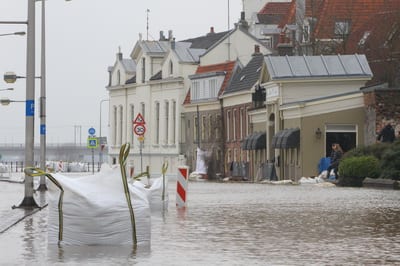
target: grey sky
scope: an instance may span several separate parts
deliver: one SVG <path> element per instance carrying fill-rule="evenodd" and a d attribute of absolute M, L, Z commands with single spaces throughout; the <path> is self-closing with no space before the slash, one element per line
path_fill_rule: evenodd
<path fill-rule="evenodd" d="M 146 38 L 146 10 L 149 9 L 149 39 L 158 39 L 160 29 L 167 34 L 168 30 L 173 30 L 173 35 L 178 40 L 200 36 L 206 34 L 212 25 L 217 32 L 228 30 L 228 0 L 148 0 L 144 1 L 122 0 L 73 0 L 69 2 L 62 0 L 46 0 L 47 99 L 47 143 L 81 142 L 85 144 L 89 128 L 94 127 L 99 134 L 100 114 L 100 101 L 108 97 L 105 87 L 108 81 L 107 67 L 113 65 L 118 48 L 121 47 L 124 57 L 128 57 L 140 33 Z M 15 100 L 25 100 L 25 88 L 26 82 L 23 78 L 11 85 L 5 83 L 2 77 L 5 72 L 12 71 L 21 76 L 26 74 L 26 36 L 0 36 L 0 89 L 13 87 L 15 91 L 0 91 L 0 98 L 5 97 Z M 13 103 L 8 106 L 0 106 L 0 143 L 25 143 L 25 103 Z M 0 0 L 0 21 L 27 21 L 27 0 Z M 36 5 L 36 75 L 40 77 L 40 39 L 41 5 L 39 1 Z M 230 28 L 239 19 L 242 6 L 242 0 L 230 0 Z M 36 81 L 35 143 L 39 143 L 39 134 L 38 99 L 40 95 L 40 79 Z M 0 25 L 0 34 L 27 30 L 25 25 Z M 102 105 L 102 136 L 107 135 L 108 105 L 106 101 Z"/>

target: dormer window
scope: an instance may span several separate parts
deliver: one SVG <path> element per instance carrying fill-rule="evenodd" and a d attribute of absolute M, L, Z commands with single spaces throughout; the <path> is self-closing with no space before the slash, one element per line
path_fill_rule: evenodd
<path fill-rule="evenodd" d="M 303 42 L 309 42 L 310 40 L 310 27 L 308 25 L 304 25 L 303 28 Z"/>
<path fill-rule="evenodd" d="M 337 21 L 335 22 L 335 26 L 334 33 L 336 37 L 342 38 L 350 33 L 350 22 L 347 20 L 343 20 L 341 21 Z"/>
<path fill-rule="evenodd" d="M 194 101 L 200 101 L 214 99 L 218 98 L 218 94 L 222 84 L 225 77 L 225 74 L 220 74 L 216 76 L 214 74 L 213 76 L 200 79 L 198 79 L 192 80 L 191 91 L 190 89 L 191 95 L 191 100 Z"/>

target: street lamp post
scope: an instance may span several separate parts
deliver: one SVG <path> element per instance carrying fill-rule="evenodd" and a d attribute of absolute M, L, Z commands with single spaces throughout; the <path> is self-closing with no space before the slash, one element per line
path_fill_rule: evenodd
<path fill-rule="evenodd" d="M 41 78 L 40 115 L 40 168 L 44 171 L 46 171 L 46 61 L 45 52 L 46 48 L 45 37 L 45 2 L 46 1 L 42 0 L 42 11 L 41 18 L 42 16 L 41 27 Z M 46 177 L 41 175 L 38 190 L 43 191 L 47 190 L 46 181 Z"/>
<path fill-rule="evenodd" d="M 25 167 L 34 167 L 34 115 L 35 105 L 34 101 L 35 93 L 35 0 L 28 0 L 28 10 L 27 33 L 27 46 L 26 87 L 26 100 L 25 139 Z M 38 207 L 33 196 L 33 177 L 25 174 L 25 193 L 24 198 L 19 207 L 24 208 L 33 208 Z"/>
<path fill-rule="evenodd" d="M 26 97 L 26 110 L 25 133 L 25 167 L 32 167 L 34 160 L 34 116 L 35 104 L 34 100 L 35 94 L 35 18 L 35 4 L 36 0 L 28 0 L 28 17 L 27 21 L 0 21 L 0 24 L 27 24 L 27 46 Z M 44 5 L 45 0 L 42 0 L 42 47 L 41 51 L 42 75 L 40 106 L 41 127 L 41 161 L 45 160 L 45 135 L 46 131 L 45 120 L 46 115 L 45 112 L 45 60 L 45 4 Z M 31 208 L 38 207 L 33 197 L 33 178 L 25 174 L 25 195 L 23 200 L 19 207 L 26 208 Z M 16 32 L 11 35 L 25 35 L 25 32 Z M 41 177 L 40 183 L 43 184 L 45 180 Z M 41 166 L 45 169 L 45 165 L 41 162 Z M 72 0 L 64 0 L 68 2 Z M 19 78 L 16 75 L 15 78 Z"/>
<path fill-rule="evenodd" d="M 99 132 L 100 152 L 99 154 L 100 166 L 103 162 L 103 148 L 105 143 L 103 143 L 102 136 L 102 103 L 108 101 L 109 103 L 109 99 L 104 99 L 100 101 L 100 117 Z"/>

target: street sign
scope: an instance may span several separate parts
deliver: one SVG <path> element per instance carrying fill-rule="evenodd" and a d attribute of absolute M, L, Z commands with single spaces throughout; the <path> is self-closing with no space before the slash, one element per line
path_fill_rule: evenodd
<path fill-rule="evenodd" d="M 138 114 L 135 119 L 134 118 L 133 124 L 144 125 L 145 123 L 145 121 L 142 115 L 140 114 L 142 113 L 138 113 Z"/>
<path fill-rule="evenodd" d="M 100 137 L 98 138 L 99 140 L 99 144 L 107 144 L 107 137 Z"/>
<path fill-rule="evenodd" d="M 140 135 L 142 136 L 138 136 L 137 140 L 138 138 L 138 141 L 143 142 L 144 140 L 144 136 Z"/>
<path fill-rule="evenodd" d="M 144 135 L 145 131 L 146 131 L 146 127 L 144 125 L 140 124 L 136 124 L 134 127 L 134 129 L 133 129 L 135 134 L 140 136 Z"/>
<path fill-rule="evenodd" d="M 87 148 L 92 149 L 94 149 L 98 147 L 98 138 L 94 137 L 88 137 L 87 142 Z"/>
<path fill-rule="evenodd" d="M 92 126 L 91 129 L 90 127 L 88 131 L 89 135 L 95 135 L 95 131 L 96 132 L 94 128 Z"/>

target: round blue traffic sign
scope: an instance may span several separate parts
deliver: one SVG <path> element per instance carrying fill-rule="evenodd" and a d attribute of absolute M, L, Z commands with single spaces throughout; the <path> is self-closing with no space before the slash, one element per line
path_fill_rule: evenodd
<path fill-rule="evenodd" d="M 96 131 L 95 130 L 93 127 L 91 128 L 89 128 L 88 132 L 90 135 L 94 135 Z"/>

